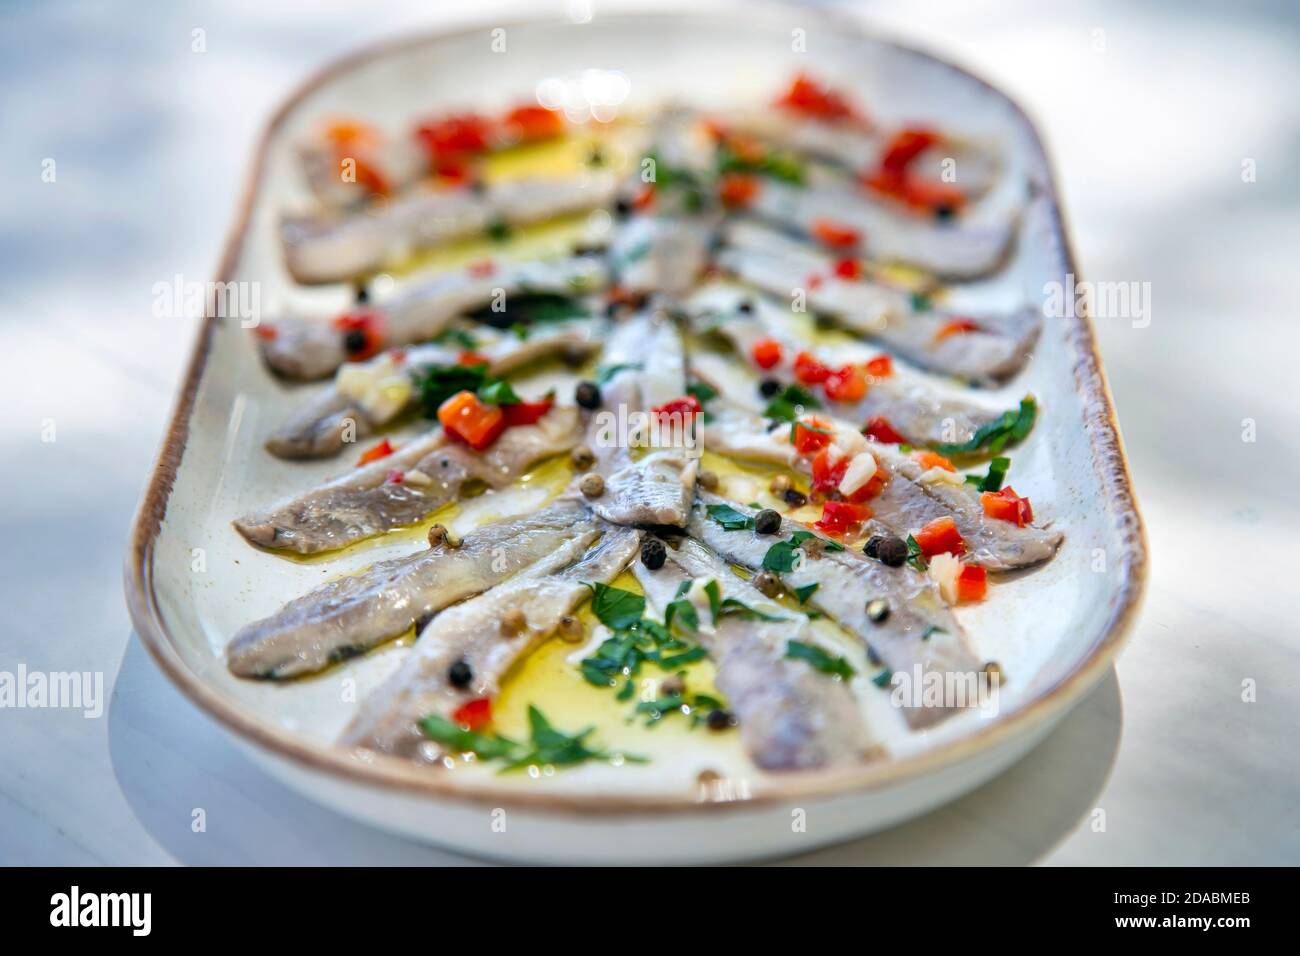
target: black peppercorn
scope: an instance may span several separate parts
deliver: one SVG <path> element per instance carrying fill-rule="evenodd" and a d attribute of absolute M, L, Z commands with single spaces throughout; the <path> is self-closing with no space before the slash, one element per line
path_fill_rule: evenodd
<path fill-rule="evenodd" d="M 747 299 L 741 301 L 737 307 L 739 312 L 743 314 L 749 314 L 753 312 L 754 306 L 752 300 Z"/>
<path fill-rule="evenodd" d="M 621 219 L 625 218 L 631 213 L 631 204 L 626 198 L 619 198 L 615 203 L 614 210 L 617 217 Z"/>
<path fill-rule="evenodd" d="M 873 558 L 890 567 L 901 567 L 908 558 L 908 547 L 902 539 L 892 535 L 877 535 L 871 537 L 864 548 L 864 553 L 869 557 Z"/>
<path fill-rule="evenodd" d="M 707 725 L 710 730 L 716 731 L 720 731 L 728 729 L 733 726 L 735 722 L 733 717 L 728 711 L 721 709 L 714 709 L 708 714 L 707 721 Z"/>
<path fill-rule="evenodd" d="M 364 351 L 367 347 L 367 338 L 364 331 L 360 329 L 351 329 L 344 334 L 343 343 L 346 352 L 350 355 L 357 355 Z"/>
<path fill-rule="evenodd" d="M 935 207 L 934 211 L 934 215 L 937 221 L 947 221 L 953 218 L 955 211 L 952 206 L 946 204 L 942 204 Z"/>
<path fill-rule="evenodd" d="M 657 570 L 664 565 L 666 557 L 666 550 L 662 541 L 654 537 L 650 537 L 643 542 L 640 553 L 641 561 L 648 570 Z"/>
<path fill-rule="evenodd" d="M 763 509 L 756 514 L 754 520 L 754 529 L 756 533 L 766 535 L 775 534 L 781 527 L 781 516 L 773 509 Z"/>
<path fill-rule="evenodd" d="M 590 410 L 598 408 L 601 403 L 601 395 L 599 387 L 592 381 L 580 381 L 576 387 L 575 392 L 575 401 L 580 407 Z"/>
<path fill-rule="evenodd" d="M 806 495 L 796 489 L 792 488 L 784 492 L 783 496 L 786 503 L 795 508 L 806 506 L 808 500 Z"/>
<path fill-rule="evenodd" d="M 370 298 L 368 288 L 364 283 L 355 286 L 355 300 L 357 304 L 364 304 L 368 303 Z"/>
<path fill-rule="evenodd" d="M 473 678 L 473 672 L 470 666 L 463 660 L 458 660 L 449 667 L 448 679 L 452 686 L 462 689 L 468 686 L 471 682 Z"/>
<path fill-rule="evenodd" d="M 772 398 L 780 392 L 782 387 L 778 381 L 770 379 L 765 379 L 760 383 L 759 388 L 760 394 L 766 398 Z"/>

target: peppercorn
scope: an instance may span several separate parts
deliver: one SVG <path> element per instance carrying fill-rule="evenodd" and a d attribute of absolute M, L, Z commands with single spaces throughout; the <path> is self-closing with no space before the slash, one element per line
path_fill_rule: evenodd
<path fill-rule="evenodd" d="M 686 688 L 685 680 L 677 675 L 672 675 L 660 681 L 659 689 L 660 694 L 664 696 L 678 696 L 685 692 Z"/>
<path fill-rule="evenodd" d="M 580 491 L 586 496 L 590 498 L 600 497 L 604 492 L 605 488 L 605 482 L 601 475 L 593 473 L 584 476 L 579 485 Z"/>
<path fill-rule="evenodd" d="M 514 636 L 522 632 L 527 626 L 527 620 L 524 612 L 516 608 L 505 613 L 500 620 L 500 629 L 503 636 Z"/>
<path fill-rule="evenodd" d="M 996 686 L 1006 681 L 1005 675 L 1001 667 L 996 661 L 989 661 L 984 666 L 983 671 L 993 685 Z"/>
<path fill-rule="evenodd" d="M 662 541 L 655 537 L 649 537 L 644 540 L 641 548 L 640 557 L 643 564 L 648 570 L 658 570 L 664 565 L 666 558 L 666 550 Z"/>
<path fill-rule="evenodd" d="M 762 509 L 754 517 L 754 529 L 756 533 L 766 535 L 775 534 L 781 527 L 781 517 L 777 512 L 771 509 Z"/>
<path fill-rule="evenodd" d="M 452 686 L 462 689 L 468 686 L 473 679 L 473 672 L 468 663 L 461 659 L 452 664 L 448 672 L 448 679 Z"/>
<path fill-rule="evenodd" d="M 955 209 L 950 205 L 946 204 L 942 204 L 934 208 L 934 215 L 937 221 L 947 221 L 952 219 L 955 213 Z"/>
<path fill-rule="evenodd" d="M 563 642 L 574 644 L 581 643 L 584 638 L 584 626 L 578 617 L 571 615 L 566 615 L 561 617 L 558 623 L 556 634 Z"/>
<path fill-rule="evenodd" d="M 754 305 L 753 301 L 749 299 L 744 299 L 738 305 L 738 311 L 743 314 L 751 314 L 754 310 Z"/>
<path fill-rule="evenodd" d="M 764 570 L 754 576 L 751 583 L 761 593 L 770 598 L 775 598 L 780 594 L 783 588 L 779 578 L 773 572 Z"/>
<path fill-rule="evenodd" d="M 795 509 L 806 505 L 808 500 L 806 495 L 794 488 L 790 488 L 782 494 L 785 502 Z"/>
<path fill-rule="evenodd" d="M 344 350 L 350 355 L 355 355 L 359 354 L 365 350 L 367 346 L 367 338 L 364 331 L 360 329 L 350 329 L 345 334 L 343 340 Z"/>
<path fill-rule="evenodd" d="M 888 618 L 890 611 L 888 603 L 884 598 L 876 598 L 867 602 L 866 607 L 866 613 L 869 620 L 877 624 L 881 623 Z"/>
<path fill-rule="evenodd" d="M 575 402 L 584 409 L 593 410 L 601 406 L 601 395 L 599 387 L 593 382 L 584 380 L 578 383 L 575 390 Z"/>
<path fill-rule="evenodd" d="M 722 731 L 731 728 L 735 723 L 735 719 L 728 711 L 721 709 L 714 709 L 708 714 L 707 721 L 707 725 L 710 730 L 717 731 Z"/>
<path fill-rule="evenodd" d="M 716 473 L 706 469 L 700 471 L 697 476 L 697 483 L 706 490 L 713 491 L 717 489 L 719 485 L 719 479 Z"/>
<path fill-rule="evenodd" d="M 890 567 L 900 567 L 906 562 L 908 555 L 908 548 L 906 544 L 901 538 L 891 535 L 874 535 L 868 540 L 863 552 L 869 557 L 873 558 Z"/>
<path fill-rule="evenodd" d="M 357 304 L 367 304 L 370 298 L 367 286 L 363 282 L 355 287 L 355 300 Z"/>
<path fill-rule="evenodd" d="M 584 471 L 590 468 L 595 462 L 595 456 L 593 452 L 589 447 L 583 445 L 575 447 L 571 453 L 571 461 L 574 467 L 580 471 Z"/>
<path fill-rule="evenodd" d="M 779 381 L 771 379 L 764 379 L 759 386 L 759 390 L 762 397 L 767 398 L 772 398 L 780 392 L 782 387 Z"/>
<path fill-rule="evenodd" d="M 621 197 L 616 200 L 614 207 L 615 215 L 621 219 L 625 218 L 631 213 L 631 203 L 626 199 Z"/>

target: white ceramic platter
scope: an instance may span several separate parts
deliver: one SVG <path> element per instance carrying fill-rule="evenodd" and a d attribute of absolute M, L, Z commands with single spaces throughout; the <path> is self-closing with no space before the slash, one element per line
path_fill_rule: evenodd
<path fill-rule="evenodd" d="M 1009 408 L 1028 390 L 1039 398 L 1041 416 L 1029 440 L 1016 451 L 1016 488 L 1033 498 L 1038 515 L 1065 530 L 1066 542 L 1054 562 L 998 585 L 990 601 L 958 612 L 984 658 L 998 660 L 1010 676 L 994 716 L 968 712 L 926 733 L 890 738 L 888 758 L 848 769 L 770 776 L 752 768 L 734 745 L 682 734 L 646 744 L 656 759 L 644 766 L 587 766 L 538 778 L 493 773 L 485 767 L 429 770 L 381 758 L 363 763 L 330 745 L 366 692 L 391 672 L 405 649 L 394 646 L 310 680 L 280 685 L 237 680 L 225 669 L 222 648 L 239 627 L 327 578 L 420 546 L 416 537 L 398 535 L 334 561 L 298 562 L 254 550 L 231 529 L 230 518 L 302 489 L 345 465 L 281 462 L 261 450 L 267 431 L 302 393 L 278 383 L 260 363 L 252 336 L 234 319 L 207 319 L 134 529 L 126 566 L 127 595 L 138 632 L 164 670 L 190 698 L 232 732 L 273 773 L 318 801 L 390 830 L 484 856 L 528 861 L 715 862 L 801 852 L 889 825 L 948 801 L 997 774 L 1031 748 L 1106 671 L 1135 612 L 1145 575 L 1146 547 L 1087 318 L 1050 318 L 1030 367 L 988 401 Z M 603 15 L 590 23 L 533 22 L 504 25 L 505 53 L 493 52 L 493 26 L 397 42 L 359 54 L 327 69 L 291 98 L 267 129 L 217 279 L 259 283 L 264 313 L 285 307 L 329 310 L 349 301 L 346 288 L 296 288 L 283 269 L 276 229 L 278 213 L 305 197 L 292 146 L 308 127 L 335 112 L 363 116 L 394 126 L 444 110 L 508 105 L 528 96 L 548 77 L 579 82 L 588 69 L 626 78 L 625 110 L 650 106 L 668 96 L 713 106 L 755 102 L 801 68 L 852 92 L 883 121 L 918 119 L 997 140 L 1011 157 L 1016 182 L 1033 184 L 1017 253 L 997 279 L 961 290 L 963 301 L 996 306 L 1042 301 L 1044 285 L 1074 272 L 1044 150 L 1028 120 L 1006 97 L 952 65 L 805 12 L 745 10 L 743 17 L 721 13 Z M 536 487 L 492 506 L 524 510 L 541 500 Z M 706 787 L 697 782 L 702 769 L 721 778 Z M 473 506 L 456 519 L 472 524 Z"/>

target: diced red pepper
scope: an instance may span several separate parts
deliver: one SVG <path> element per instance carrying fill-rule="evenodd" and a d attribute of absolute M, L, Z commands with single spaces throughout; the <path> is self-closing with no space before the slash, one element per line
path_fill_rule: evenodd
<path fill-rule="evenodd" d="M 656 407 L 652 411 L 660 420 L 673 415 L 679 415 L 683 421 L 690 421 L 696 413 L 702 413 L 702 407 L 696 395 L 688 395 L 675 399 Z"/>
<path fill-rule="evenodd" d="M 384 439 L 374 446 L 363 453 L 357 463 L 358 467 L 363 466 L 372 462 L 391 455 L 395 450 L 388 439 Z"/>
<path fill-rule="evenodd" d="M 816 273 L 810 273 L 806 279 L 805 283 L 808 288 L 814 290 L 820 287 L 824 281 L 822 277 Z"/>
<path fill-rule="evenodd" d="M 944 324 L 933 336 L 932 345 L 937 345 L 950 336 L 964 334 L 980 330 L 980 325 L 969 318 L 956 318 Z"/>
<path fill-rule="evenodd" d="M 548 396 L 542 400 L 534 402 L 523 402 L 501 406 L 505 416 L 506 427 L 534 424 L 550 410 L 554 404 L 554 396 Z"/>
<path fill-rule="evenodd" d="M 868 375 L 874 378 L 884 378 L 892 376 L 893 370 L 892 357 L 887 354 L 881 354 L 869 360 L 865 365 L 865 370 Z"/>
<path fill-rule="evenodd" d="M 457 360 L 457 364 L 463 366 L 471 366 L 489 365 L 490 361 L 487 357 L 475 352 L 471 350 L 465 350 L 460 353 Z"/>
<path fill-rule="evenodd" d="M 762 143 L 752 137 L 733 133 L 725 136 L 725 144 L 735 156 L 743 162 L 752 165 L 762 164 L 767 155 L 767 150 Z"/>
<path fill-rule="evenodd" d="M 451 715 L 451 721 L 472 731 L 482 730 L 492 719 L 491 699 L 486 697 L 482 697 L 468 701 L 457 708 Z"/>
<path fill-rule="evenodd" d="M 927 450 L 916 450 L 911 453 L 911 457 L 924 469 L 937 468 L 955 473 L 956 469 L 949 459 L 933 451 Z"/>
<path fill-rule="evenodd" d="M 406 356 L 406 350 L 402 348 L 393 348 L 388 351 L 389 358 L 395 363 L 400 363 L 404 361 Z"/>
<path fill-rule="evenodd" d="M 325 127 L 323 135 L 336 146 L 343 147 L 358 145 L 373 145 L 381 138 L 375 127 L 362 121 L 348 118 L 340 118 L 330 121 Z"/>
<path fill-rule="evenodd" d="M 415 137 L 428 151 L 436 166 L 439 160 L 456 159 L 488 149 L 490 130 L 489 120 L 471 113 L 449 116 L 437 121 L 420 125 L 415 132 Z"/>
<path fill-rule="evenodd" d="M 819 384 L 826 381 L 831 374 L 831 370 L 810 353 L 802 350 L 796 355 L 794 366 L 795 377 L 804 385 Z"/>
<path fill-rule="evenodd" d="M 792 440 L 797 452 L 801 454 L 809 454 L 822 448 L 830 442 L 829 426 L 817 418 L 809 418 L 807 422 L 796 421 L 793 426 L 793 436 Z"/>
<path fill-rule="evenodd" d="M 484 259 L 470 263 L 466 268 L 467 275 L 477 278 L 484 278 L 492 276 L 496 270 L 495 263 L 490 259 Z"/>
<path fill-rule="evenodd" d="M 837 248 L 852 248 L 858 246 L 860 242 L 860 233 L 851 227 L 829 220 L 824 219 L 813 222 L 811 232 L 823 244 Z"/>
<path fill-rule="evenodd" d="M 556 137 L 564 132 L 564 118 L 559 112 L 535 105 L 517 107 L 507 113 L 502 124 L 511 138 L 524 142 L 529 142 Z"/>
<path fill-rule="evenodd" d="M 1018 496 L 1012 487 L 1008 486 L 997 492 L 985 492 L 981 494 L 981 502 L 985 515 L 991 518 L 1011 522 L 1022 528 L 1033 521 L 1033 512 L 1029 499 Z"/>
<path fill-rule="evenodd" d="M 639 211 L 646 211 L 653 207 L 655 200 L 655 192 L 652 184 L 646 184 L 640 188 L 631 201 L 632 206 Z"/>
<path fill-rule="evenodd" d="M 387 473 L 385 481 L 392 484 L 402 484 L 404 481 L 404 471 L 400 469 L 392 469 Z"/>
<path fill-rule="evenodd" d="M 834 274 L 839 278 L 851 281 L 863 278 L 863 270 L 859 261 L 851 258 L 843 258 L 836 262 L 833 269 Z"/>
<path fill-rule="evenodd" d="M 751 350 L 752 359 L 761 369 L 769 369 L 781 362 L 783 351 L 780 342 L 771 338 L 764 338 L 755 342 Z"/>
<path fill-rule="evenodd" d="M 356 331 L 362 332 L 364 340 L 360 350 L 348 351 L 347 358 L 351 361 L 363 361 L 376 355 L 383 350 L 385 325 L 382 315 L 375 310 L 364 310 L 355 312 L 342 314 L 333 320 L 333 327 L 345 333 Z"/>
<path fill-rule="evenodd" d="M 851 119 L 858 116 L 857 111 L 842 95 L 820 84 L 805 73 L 801 73 L 796 77 L 787 91 L 775 101 L 777 106 L 792 110 L 817 119 L 830 121 Z"/>
<path fill-rule="evenodd" d="M 880 165 L 881 171 L 901 176 L 908 173 L 912 164 L 919 155 L 939 141 L 939 136 L 931 130 L 920 128 L 904 128 L 894 133 L 881 156 Z"/>
<path fill-rule="evenodd" d="M 749 204 L 758 193 L 760 186 L 758 177 L 750 174 L 742 173 L 727 173 L 720 177 L 718 183 L 718 192 L 719 198 L 723 205 L 729 208 L 736 208 Z"/>
<path fill-rule="evenodd" d="M 255 333 L 258 337 L 264 340 L 269 341 L 275 340 L 278 334 L 277 330 L 273 325 L 267 324 L 260 324 L 254 327 Z"/>
<path fill-rule="evenodd" d="M 377 166 L 360 156 L 347 157 L 352 160 L 356 184 L 360 186 L 370 195 L 386 196 L 390 193 L 391 187 L 388 179 Z"/>
<path fill-rule="evenodd" d="M 831 535 L 847 534 L 860 528 L 861 524 L 871 517 L 872 511 L 867 505 L 845 501 L 826 501 L 823 505 L 822 517 L 813 526 Z"/>
<path fill-rule="evenodd" d="M 973 602 L 982 600 L 987 594 L 987 572 L 985 568 L 970 564 L 963 563 L 956 580 L 956 589 L 958 602 Z"/>
<path fill-rule="evenodd" d="M 447 399 L 438 409 L 438 418 L 448 434 L 460 439 L 476 450 L 482 450 L 491 445 L 506 427 L 505 415 L 499 406 L 482 403 L 472 391 L 464 390 Z"/>
<path fill-rule="evenodd" d="M 956 527 L 954 519 L 949 515 L 931 521 L 915 534 L 914 538 L 923 555 L 927 558 L 939 553 L 962 554 L 966 551 L 965 543 Z"/>
<path fill-rule="evenodd" d="M 864 430 L 864 434 L 879 442 L 887 444 L 900 444 L 907 443 L 907 438 L 896 431 L 888 419 L 882 416 L 876 416 L 869 420 Z"/>
<path fill-rule="evenodd" d="M 857 366 L 845 365 L 839 369 L 831 371 L 824 383 L 824 389 L 827 397 L 834 401 L 851 402 L 859 401 L 865 396 L 867 389 L 867 381 L 865 375 Z"/>

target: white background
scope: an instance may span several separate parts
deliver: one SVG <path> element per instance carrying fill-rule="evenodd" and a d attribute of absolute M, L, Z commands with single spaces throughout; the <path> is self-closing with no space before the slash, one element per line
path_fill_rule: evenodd
<path fill-rule="evenodd" d="M 1152 571 L 1144 612 L 1116 670 L 1049 740 L 1005 776 L 947 808 L 889 832 L 795 862 L 1300 863 L 1299 694 L 1295 572 L 1285 563 L 1296 542 L 1300 353 L 1294 286 L 1300 255 L 1300 200 L 1294 160 L 1300 151 L 1300 14 L 1289 3 L 958 2 L 857 5 L 870 21 L 967 64 L 1023 103 L 1040 124 L 1055 160 L 1083 274 L 1093 280 L 1151 282 L 1153 321 L 1148 329 L 1109 319 L 1097 328 L 1151 541 Z M 306 73 L 364 41 L 522 7 L 503 3 L 222 2 L 204 3 L 11 3 L 0 14 L 0 463 L 0 669 L 102 670 L 113 700 L 98 721 L 60 710 L 0 710 L 0 863 L 422 863 L 458 858 L 379 833 L 319 809 L 266 777 L 165 681 L 131 633 L 119 580 L 125 538 L 197 326 L 195 320 L 151 317 L 153 283 L 211 276 L 260 124 Z M 205 808 L 207 833 L 190 832 L 192 808 Z M 43 159 L 56 159 L 57 182 L 40 181 Z M 1241 701 L 1242 680 L 1257 681 L 1257 703 Z M 194 28 L 206 30 L 206 53 L 190 51 Z M 1257 182 L 1242 182 L 1242 160 L 1256 160 Z M 1245 418 L 1257 422 L 1258 441 L 1241 441 Z M 526 8 L 564 12 L 564 2 L 539 0 Z M 54 444 L 40 441 L 45 419 L 58 428 Z M 1091 827 L 1097 807 L 1105 811 L 1105 833 Z"/>

